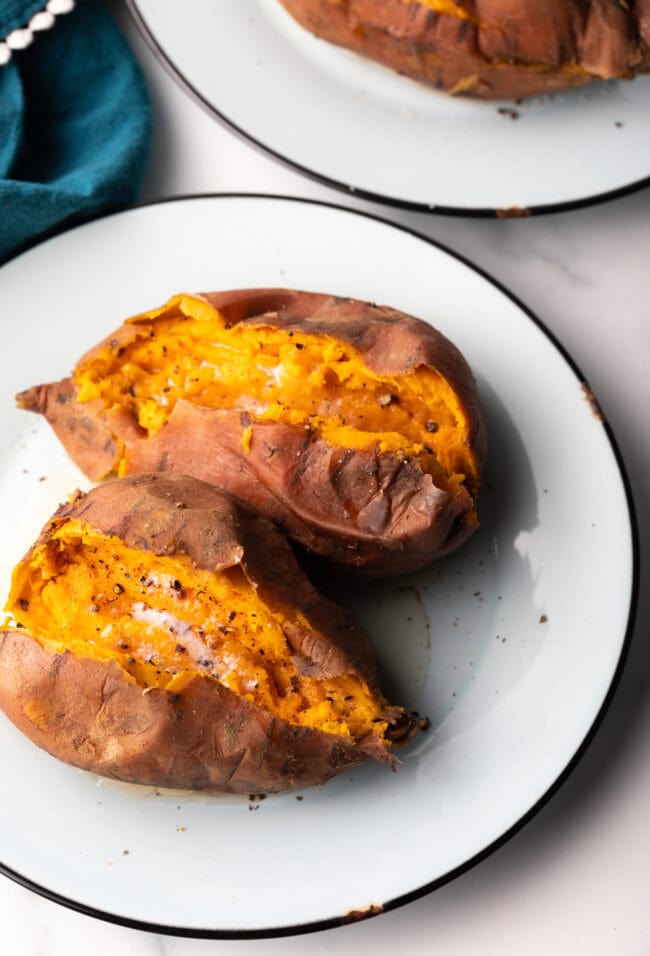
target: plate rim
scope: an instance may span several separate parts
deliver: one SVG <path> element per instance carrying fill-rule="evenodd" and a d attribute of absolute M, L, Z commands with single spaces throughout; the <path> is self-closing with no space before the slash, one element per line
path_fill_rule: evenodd
<path fill-rule="evenodd" d="M 377 910 L 363 915 L 361 919 L 373 918 L 424 897 L 468 872 L 506 844 L 536 816 L 557 793 L 579 764 L 599 730 L 614 698 L 628 659 L 636 622 L 640 581 L 640 548 L 638 520 L 629 476 L 615 435 L 577 363 L 555 335 L 531 309 L 503 284 L 471 259 L 413 228 L 393 222 L 376 214 L 331 202 L 277 194 L 242 192 L 208 192 L 180 195 L 136 203 L 132 206 L 58 232 L 14 256 L 0 267 L 1 276 L 3 267 L 49 241 L 98 222 L 150 207 L 197 200 L 243 199 L 293 203 L 325 208 L 372 220 L 418 239 L 453 258 L 476 273 L 509 299 L 546 337 L 575 376 L 586 396 L 593 400 L 621 479 L 630 527 L 632 567 L 627 622 L 619 656 L 603 701 L 582 741 L 562 771 L 532 806 L 504 832 L 475 855 L 436 879 L 378 905 Z M 71 910 L 115 925 L 165 936 L 200 939 L 265 939 L 297 936 L 341 927 L 357 921 L 338 916 L 304 923 L 254 929 L 208 929 L 160 924 L 104 911 L 65 896 L 36 882 L 7 866 L 0 859 L 0 873 L 27 890 Z"/>
<path fill-rule="evenodd" d="M 517 206 L 504 208 L 447 206 L 443 204 L 417 202 L 379 193 L 359 187 L 353 187 L 346 183 L 318 172 L 294 160 L 258 139 L 230 118 L 198 90 L 178 67 L 154 35 L 138 5 L 138 0 L 124 0 L 127 9 L 140 34 L 158 62 L 186 94 L 209 114 L 240 139 L 277 162 L 315 182 L 353 197 L 377 204 L 418 213 L 425 213 L 453 217 L 468 217 L 482 219 L 502 219 L 523 218 L 574 211 L 616 200 L 650 187 L 650 174 L 640 179 L 614 189 L 576 199 L 521 207 Z"/>

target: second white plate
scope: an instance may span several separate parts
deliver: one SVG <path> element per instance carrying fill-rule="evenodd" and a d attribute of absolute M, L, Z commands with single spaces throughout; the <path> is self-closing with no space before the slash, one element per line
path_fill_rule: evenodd
<path fill-rule="evenodd" d="M 127 0 L 137 22 L 156 51 L 179 78 L 210 109 L 253 142 L 306 173 L 326 183 L 373 200 L 439 212 L 494 215 L 497 210 L 551 211 L 595 202 L 650 183 L 650 76 L 630 82 L 601 83 L 580 91 L 530 99 L 521 104 L 472 101 L 436 92 L 359 56 L 319 40 L 297 25 L 276 0 L 184 0 Z"/>

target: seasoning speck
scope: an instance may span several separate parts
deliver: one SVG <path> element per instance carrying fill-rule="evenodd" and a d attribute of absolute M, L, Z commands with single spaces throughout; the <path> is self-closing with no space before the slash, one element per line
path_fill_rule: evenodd
<path fill-rule="evenodd" d="M 497 219 L 530 217 L 531 213 L 528 208 L 519 206 L 513 206 L 511 207 L 505 207 L 496 210 L 496 217 Z"/>
<path fill-rule="evenodd" d="M 341 921 L 343 925 L 345 925 L 372 917 L 383 912 L 384 908 L 382 904 L 368 904 L 367 906 L 357 909 L 351 910 L 344 914 Z"/>
<path fill-rule="evenodd" d="M 548 620 L 548 618 L 546 614 L 542 614 L 539 619 L 539 623 L 546 623 Z"/>
<path fill-rule="evenodd" d="M 391 403 L 399 401 L 396 396 L 388 392 L 384 392 L 377 394 L 376 399 L 378 403 L 382 407 L 388 407 Z"/>

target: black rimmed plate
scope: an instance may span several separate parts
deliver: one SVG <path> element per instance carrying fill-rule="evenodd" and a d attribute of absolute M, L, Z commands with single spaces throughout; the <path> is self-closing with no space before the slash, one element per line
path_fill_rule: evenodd
<path fill-rule="evenodd" d="M 450 97 L 398 75 L 370 61 L 313 37 L 294 22 L 276 0 L 187 0 L 183 4 L 160 0 L 127 0 L 137 22 L 160 58 L 202 103 L 248 139 L 295 168 L 327 184 L 373 200 L 425 211 L 471 215 L 517 214 L 575 208 L 638 189 L 650 183 L 650 76 L 630 82 L 601 83 L 583 90 L 513 102 L 489 103 Z"/>
<path fill-rule="evenodd" d="M 37 749 L 0 716 L 0 741 L 6 785 L 0 790 L 0 869 L 34 889 L 69 906 L 118 922 L 176 934 L 220 937 L 281 935 L 337 925 L 352 911 L 392 909 L 446 882 L 495 849 L 537 810 L 574 766 L 611 698 L 629 637 L 636 587 L 636 546 L 626 482 L 610 432 L 587 399 L 580 375 L 542 326 L 511 296 L 470 265 L 428 240 L 380 220 L 331 206 L 271 197 L 207 196 L 145 206 L 77 228 L 26 253 L 1 269 L 6 323 L 0 409 L 0 492 L 5 503 L 0 577 L 5 594 L 11 569 L 56 504 L 76 486 L 87 486 L 43 422 L 13 407 L 15 391 L 66 374 L 80 354 L 129 315 L 163 301 L 173 292 L 251 286 L 288 286 L 385 302 L 434 323 L 460 346 L 475 370 L 487 409 L 491 446 L 478 534 L 457 554 L 412 577 L 359 590 L 347 600 L 366 626 L 378 651 L 389 696 L 429 717 L 431 727 L 401 752 L 398 773 L 369 765 L 312 790 L 255 801 L 164 792 L 113 784 L 63 765 Z M 42 297 L 29 295 L 34 286 L 48 290 L 46 315 Z"/>

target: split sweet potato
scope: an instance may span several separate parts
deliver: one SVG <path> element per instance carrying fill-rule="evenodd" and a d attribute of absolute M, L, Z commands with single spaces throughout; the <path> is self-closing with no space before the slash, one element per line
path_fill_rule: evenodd
<path fill-rule="evenodd" d="M 629 3 L 613 0 L 423 0 L 279 0 L 289 13 L 305 28 L 324 39 L 375 60 L 403 74 L 451 93 L 488 98 L 515 98 L 583 86 L 599 79 L 629 78 L 650 71 L 650 0 Z"/>
<path fill-rule="evenodd" d="M 391 764 L 390 743 L 409 736 L 414 720 L 403 708 L 389 706 L 379 692 L 376 664 L 365 632 L 343 610 L 318 594 L 299 568 L 287 542 L 270 522 L 241 509 L 210 485 L 178 474 L 137 475 L 104 484 L 60 507 L 16 569 L 6 610 L 11 614 L 0 633 L 0 708 L 33 742 L 65 762 L 122 781 L 168 787 L 237 792 L 273 792 L 322 783 L 335 774 L 371 758 Z"/>
<path fill-rule="evenodd" d="M 70 454 L 90 479 L 158 470 L 185 473 L 224 488 L 278 524 L 288 536 L 316 555 L 369 577 L 404 573 L 425 565 L 462 544 L 478 525 L 476 503 L 486 446 L 484 419 L 472 372 L 455 345 L 428 324 L 398 311 L 350 299 L 296 291 L 264 289 L 177 296 L 163 307 L 132 318 L 80 360 L 70 379 L 29 389 L 17 396 L 21 407 L 44 414 Z"/>

